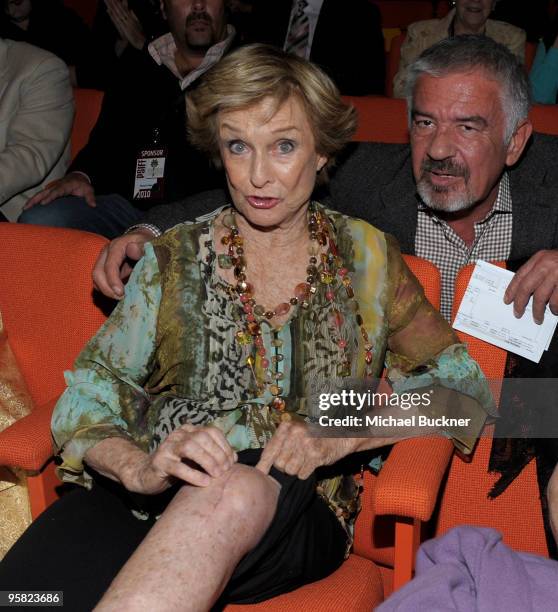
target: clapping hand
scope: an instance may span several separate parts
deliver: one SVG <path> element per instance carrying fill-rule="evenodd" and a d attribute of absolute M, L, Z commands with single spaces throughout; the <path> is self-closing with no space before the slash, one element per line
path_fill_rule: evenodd
<path fill-rule="evenodd" d="M 128 0 L 105 0 L 108 14 L 122 39 L 140 51 L 145 44 L 146 40 L 142 25 L 132 10 L 128 6 Z"/>

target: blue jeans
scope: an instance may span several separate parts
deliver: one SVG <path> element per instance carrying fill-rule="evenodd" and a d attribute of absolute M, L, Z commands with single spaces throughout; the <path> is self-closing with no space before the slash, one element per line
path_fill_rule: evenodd
<path fill-rule="evenodd" d="M 142 215 L 141 211 L 137 209 L 124 198 L 117 194 L 96 196 L 96 208 L 88 206 L 84 198 L 75 196 L 67 196 L 59 198 L 44 206 L 38 205 L 28 210 L 22 212 L 18 219 L 18 223 L 70 228 L 97 233 L 111 239 L 120 235 L 130 226 L 138 222 Z"/>

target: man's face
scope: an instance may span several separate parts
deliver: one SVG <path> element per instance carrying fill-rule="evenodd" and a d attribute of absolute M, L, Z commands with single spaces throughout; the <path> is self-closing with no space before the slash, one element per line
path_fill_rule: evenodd
<path fill-rule="evenodd" d="M 496 198 L 500 176 L 506 164 L 514 163 L 516 158 L 512 153 L 513 144 L 504 144 L 505 120 L 501 99 L 501 85 L 478 70 L 438 77 L 423 74 L 418 78 L 413 94 L 413 106 L 411 120 L 411 139 L 413 171 L 419 194 L 426 205 L 435 210 L 447 212 L 457 212 L 485 203 L 491 207 Z"/>
<path fill-rule="evenodd" d="M 185 46 L 193 49 L 205 51 L 214 44 L 224 39 L 226 34 L 226 25 L 224 0 L 165 0 L 163 9 L 171 32 L 178 46 Z"/>
<path fill-rule="evenodd" d="M 4 10 L 5 12 L 11 20 L 17 23 L 28 19 L 31 13 L 32 8 L 31 4 L 31 0 L 4 0 Z"/>

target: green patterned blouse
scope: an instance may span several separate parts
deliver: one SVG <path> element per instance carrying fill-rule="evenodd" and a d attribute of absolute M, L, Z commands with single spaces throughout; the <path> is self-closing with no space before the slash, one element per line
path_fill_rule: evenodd
<path fill-rule="evenodd" d="M 268 392 L 258 397 L 251 368 L 246 365 L 246 349 L 234 339 L 244 325 L 242 304 L 219 274 L 213 236 L 214 221 L 219 211 L 193 224 L 180 224 L 145 248 L 145 256 L 138 262 L 127 286 L 126 295 L 104 325 L 77 358 L 74 371 L 65 374 L 68 387 L 56 406 L 52 421 L 53 436 L 63 462 L 58 470 L 64 480 L 89 486 L 90 478 L 82 463 L 85 452 L 105 437 L 128 437 L 146 451 L 153 451 L 172 430 L 185 423 L 219 426 L 235 451 L 264 447 L 277 427 L 267 406 L 272 399 Z M 473 397 L 483 417 L 492 402 L 483 374 L 444 320 L 428 303 L 418 282 L 405 265 L 395 241 L 365 222 L 326 210 L 344 266 L 349 272 L 365 329 L 373 346 L 372 372 L 379 377 L 385 364 L 396 387 L 409 391 L 439 381 Z M 282 340 L 281 384 L 288 409 L 302 418 L 307 417 L 306 392 L 309 381 L 331 379 L 338 375 L 339 349 L 330 332 L 331 304 L 325 296 L 326 285 L 318 285 L 309 309 L 294 308 L 288 321 L 276 331 L 264 321 L 262 334 L 267 354 L 272 354 L 271 337 Z M 334 285 L 327 285 L 337 291 L 336 307 L 342 314 L 342 337 L 347 340 L 351 361 L 351 377 L 362 377 L 366 367 L 362 336 L 347 294 Z M 338 476 L 319 483 L 318 489 L 346 527 L 351 525 L 356 510 L 354 486 L 348 486 L 347 477 Z"/>

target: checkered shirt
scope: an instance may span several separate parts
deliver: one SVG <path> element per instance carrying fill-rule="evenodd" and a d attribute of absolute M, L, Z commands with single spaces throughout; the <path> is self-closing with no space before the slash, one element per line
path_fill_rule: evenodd
<path fill-rule="evenodd" d="M 184 76 L 181 75 L 177 68 L 175 60 L 175 55 L 177 47 L 172 34 L 168 33 L 152 41 L 148 46 L 149 53 L 157 64 L 166 66 L 179 80 L 181 89 L 184 90 L 193 82 L 219 61 L 230 46 L 236 33 L 234 27 L 229 24 L 227 26 L 227 35 L 225 39 L 209 48 L 199 66 Z"/>
<path fill-rule="evenodd" d="M 458 272 L 463 266 L 480 260 L 505 260 L 509 258 L 512 238 L 512 201 L 508 174 L 504 173 L 500 182 L 497 199 L 492 209 L 485 218 L 474 224 L 475 239 L 469 248 L 465 243 L 446 222 L 440 219 L 423 203 L 419 203 L 417 230 L 415 240 L 415 254 L 434 263 L 440 271 L 442 280 L 441 313 L 450 322 L 455 280 Z"/>

